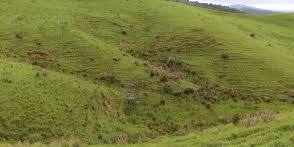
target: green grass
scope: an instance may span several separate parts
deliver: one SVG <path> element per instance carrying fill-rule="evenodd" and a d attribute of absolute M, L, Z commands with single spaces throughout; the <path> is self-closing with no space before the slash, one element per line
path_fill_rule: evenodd
<path fill-rule="evenodd" d="M 282 114 L 275 120 L 273 122 L 256 124 L 258 125 L 252 127 L 248 127 L 240 125 L 237 126 L 232 124 L 224 125 L 219 126 L 208 129 L 198 133 L 194 133 L 183 137 L 173 137 L 162 139 L 156 143 L 143 144 L 139 145 L 126 145 L 129 146 L 292 146 L 294 142 L 293 125 L 293 111 L 288 113 Z"/>
<path fill-rule="evenodd" d="M 120 130 L 136 128 L 136 126 L 128 126 L 119 114 L 122 110 L 121 106 L 122 104 L 120 99 L 121 95 L 120 91 L 116 91 L 101 84 L 97 85 L 86 81 L 80 80 L 75 77 L 45 70 L 40 68 L 21 64 L 5 60 L 0 60 L 1 88 L 1 94 L 0 98 L 1 106 L 0 110 L 1 130 L 1 140 L 15 140 L 24 141 L 29 140 L 33 142 L 38 141 L 55 139 L 59 137 L 75 137 L 79 136 L 89 141 L 95 142 L 99 140 L 105 140 L 110 142 L 111 138 L 106 138 L 116 129 Z M 100 132 L 98 136 L 97 132 Z"/>
<path fill-rule="evenodd" d="M 61 139 L 78 139 L 88 144 L 107 143 L 135 143 L 148 141 L 165 135 L 184 135 L 199 129 L 199 123 L 206 128 L 224 124 L 218 118 L 224 117 L 229 119 L 256 111 L 271 111 L 287 112 L 293 108 L 291 93 L 294 89 L 294 42 L 293 14 L 282 14 L 254 16 L 242 14 L 234 14 L 204 9 L 164 0 L 141 1 L 137 0 L 83 0 L 52 0 L 48 1 L 26 0 L 0 1 L 0 33 L 0 132 L 0 140 L 4 142 L 26 141 L 33 142 L 50 142 Z M 173 58 L 174 65 L 167 65 L 167 58 Z M 249 37 L 253 32 L 256 37 Z"/>
<path fill-rule="evenodd" d="M 264 123 L 259 122 L 253 126 L 236 125 L 232 124 L 222 125 L 214 127 L 201 131 L 184 136 L 163 137 L 143 144 L 116 145 L 89 145 L 94 147 L 103 146 L 125 146 L 129 147 L 144 146 L 161 146 L 177 146 L 175 147 L 184 146 L 202 146 L 206 147 L 211 146 L 247 146 L 292 146 L 294 142 L 294 138 L 293 129 L 294 129 L 293 122 L 293 111 L 292 111 L 280 114 L 279 113 L 273 121 Z M 71 145 L 90 146 L 77 141 L 59 141 L 49 144 L 49 146 L 62 146 Z M 42 147 L 47 145 L 41 143 L 27 144 L 21 143 L 17 143 L 13 145 L 24 146 L 29 145 L 35 147 Z M 10 147 L 12 145 L 3 143 L 0 146 L 6 147 Z"/>

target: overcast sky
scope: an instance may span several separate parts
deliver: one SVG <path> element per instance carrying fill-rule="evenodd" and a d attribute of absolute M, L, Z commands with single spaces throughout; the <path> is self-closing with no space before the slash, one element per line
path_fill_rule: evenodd
<path fill-rule="evenodd" d="M 277 10 L 290 11 L 294 12 L 294 0 L 189 0 L 192 1 L 196 1 L 208 3 L 212 3 L 226 5 L 242 4 L 255 7 L 264 9 Z"/>

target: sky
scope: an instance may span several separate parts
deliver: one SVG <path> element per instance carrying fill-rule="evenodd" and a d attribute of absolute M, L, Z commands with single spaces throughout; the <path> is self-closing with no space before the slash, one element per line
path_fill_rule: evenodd
<path fill-rule="evenodd" d="M 265 9 L 283 11 L 289 11 L 294 12 L 294 0 L 189 0 L 192 1 L 197 1 L 207 3 L 211 3 L 224 5 L 228 5 L 241 4 L 255 7 Z"/>

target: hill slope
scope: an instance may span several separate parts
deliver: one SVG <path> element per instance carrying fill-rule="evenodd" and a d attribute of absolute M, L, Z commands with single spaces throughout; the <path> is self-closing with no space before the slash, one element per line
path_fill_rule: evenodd
<path fill-rule="evenodd" d="M 61 138 L 78 138 L 88 143 L 127 143 L 141 142 L 164 135 L 183 134 L 201 128 L 205 128 L 223 123 L 218 117 L 225 117 L 230 121 L 237 115 L 241 115 L 254 111 L 286 111 L 293 108 L 294 73 L 293 66 L 294 61 L 293 36 L 294 30 L 291 26 L 294 21 L 292 14 L 261 16 L 250 16 L 242 14 L 233 14 L 199 8 L 164 0 L 152 0 L 148 1 L 132 0 L 123 1 L 111 0 L 87 1 L 73 0 L 61 0 L 41 1 L 23 0 L 5 1 L 1 0 L 0 29 L 1 78 L 0 121 L 0 140 L 5 141 L 50 141 Z"/>
<path fill-rule="evenodd" d="M 294 127 L 293 122 L 293 112 L 289 112 L 291 113 L 286 113 L 281 115 L 278 119 L 272 122 L 266 123 L 261 123 L 251 127 L 241 126 L 236 126 L 231 124 L 208 129 L 202 132 L 198 133 L 191 134 L 187 136 L 183 137 L 176 137 L 165 139 L 156 144 L 156 143 L 145 144 L 145 146 L 290 146 L 294 144 L 293 131 Z M 143 144 L 139 145 L 131 145 L 134 146 L 144 146 Z"/>

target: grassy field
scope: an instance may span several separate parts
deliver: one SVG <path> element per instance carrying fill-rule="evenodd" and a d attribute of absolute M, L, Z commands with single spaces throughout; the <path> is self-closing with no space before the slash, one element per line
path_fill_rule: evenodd
<path fill-rule="evenodd" d="M 39 142 L 48 143 L 63 139 L 79 140 L 87 144 L 114 143 L 141 143 L 165 136 L 182 135 L 212 127 L 212 129 L 229 129 L 236 130 L 242 134 L 247 129 L 238 126 L 240 119 L 253 112 L 273 112 L 282 114 L 281 118 L 286 120 L 291 125 L 294 121 L 283 116 L 290 115 L 289 111 L 293 110 L 294 84 L 294 41 L 293 14 L 258 15 L 234 14 L 189 6 L 179 3 L 163 0 L 82 0 L 52 0 L 48 1 L 22 0 L 7 1 L 0 0 L 0 79 L 0 141 L 12 143 L 17 142 Z M 210 142 L 214 144 L 237 145 L 254 143 L 254 138 L 245 142 L 237 135 L 236 140 L 221 143 L 222 135 L 216 136 L 216 140 Z M 193 141 L 195 136 L 205 137 L 211 134 L 209 130 L 181 138 L 190 145 L 197 143 L 208 143 Z M 260 127 L 275 129 L 283 125 L 278 120 L 267 124 L 260 124 Z M 228 130 L 223 136 L 233 133 Z M 286 132 L 282 136 L 288 135 L 291 130 Z M 289 138 L 283 138 L 282 143 L 287 139 L 289 144 Z M 178 139 L 166 141 L 173 143 Z M 237 126 L 225 124 L 236 123 Z"/>

